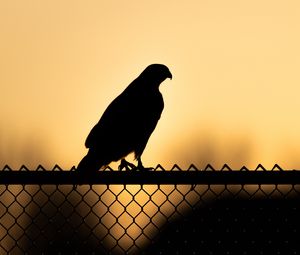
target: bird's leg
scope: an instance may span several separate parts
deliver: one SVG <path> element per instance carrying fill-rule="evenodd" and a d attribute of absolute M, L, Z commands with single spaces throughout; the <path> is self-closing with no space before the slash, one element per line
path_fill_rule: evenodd
<path fill-rule="evenodd" d="M 141 157 L 139 157 L 137 158 L 138 162 L 138 166 L 133 170 L 148 171 L 155 169 L 152 167 L 144 167 L 141 160 Z"/>
<path fill-rule="evenodd" d="M 122 159 L 120 164 L 118 168 L 119 172 L 120 171 L 124 168 L 127 170 L 125 171 L 128 171 L 132 169 L 135 169 L 136 167 L 135 165 L 129 162 L 124 159 Z"/>

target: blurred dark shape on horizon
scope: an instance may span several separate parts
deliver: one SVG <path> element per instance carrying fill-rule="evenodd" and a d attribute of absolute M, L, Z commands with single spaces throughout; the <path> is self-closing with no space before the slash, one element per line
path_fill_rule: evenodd
<path fill-rule="evenodd" d="M 87 155 L 82 159 L 76 170 L 81 174 L 88 174 L 99 170 L 100 168 L 109 164 L 113 161 L 117 161 L 124 158 L 133 151 L 138 162 L 138 169 L 144 169 L 142 164 L 141 157 L 150 136 L 154 130 L 160 117 L 164 107 L 163 98 L 159 90 L 159 86 L 165 79 L 170 78 L 172 79 L 172 75 L 168 68 L 164 65 L 158 64 L 152 64 L 145 69 L 106 109 L 99 122 L 93 127 L 86 140 L 85 145 L 89 150 Z M 122 160 L 123 165 L 126 167 L 129 162 Z"/>
<path fill-rule="evenodd" d="M 25 136 L 21 136 L 18 132 L 8 134 L 7 130 L 0 129 L 0 171 L 5 165 L 9 165 L 13 169 L 19 169 L 23 165 L 32 170 L 36 169 L 39 165 L 43 165 L 46 169 L 53 167 L 56 163 L 51 164 L 51 162 L 55 162 L 56 158 L 56 153 L 50 150 L 50 146 L 49 142 L 45 142 L 47 138 L 43 136 L 43 134 L 33 132 L 29 133 Z"/>
<path fill-rule="evenodd" d="M 199 169 L 204 169 L 208 164 L 212 165 L 216 169 L 220 169 L 224 164 L 228 164 L 233 169 L 239 169 L 245 166 L 250 169 L 255 168 L 260 162 L 253 161 L 256 155 L 253 143 L 249 135 L 229 134 L 224 138 L 215 127 L 210 130 L 199 130 L 199 132 L 190 134 L 181 146 L 175 146 L 172 150 L 171 155 L 176 155 L 177 160 L 175 163 L 179 165 L 183 170 L 193 164 Z"/>

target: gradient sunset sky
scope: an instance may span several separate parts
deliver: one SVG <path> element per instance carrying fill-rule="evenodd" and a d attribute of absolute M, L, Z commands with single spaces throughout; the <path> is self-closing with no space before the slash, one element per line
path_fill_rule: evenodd
<path fill-rule="evenodd" d="M 162 63 L 168 66 L 173 75 L 173 81 L 167 80 L 160 86 L 165 102 L 165 109 L 156 129 L 150 139 L 143 156 L 144 166 L 154 166 L 160 163 L 168 168 L 176 163 L 185 168 L 192 163 L 200 167 L 210 163 L 217 168 L 226 163 L 235 168 L 245 165 L 253 168 L 260 162 L 270 169 L 276 162 L 285 168 L 300 168 L 300 121 L 299 117 L 300 103 L 300 1 L 257 0 L 245 1 L 222 0 L 210 1 L 197 0 L 193 1 L 122 1 L 28 0 L 0 0 L 0 84 L 1 88 L 0 115 L 0 168 L 7 164 L 16 169 L 24 164 L 34 169 L 39 163 L 48 168 L 58 164 L 67 169 L 77 164 L 87 151 L 84 146 L 85 139 L 91 129 L 98 121 L 108 104 L 125 89 L 128 84 L 140 74 L 147 65 L 154 63 Z"/>

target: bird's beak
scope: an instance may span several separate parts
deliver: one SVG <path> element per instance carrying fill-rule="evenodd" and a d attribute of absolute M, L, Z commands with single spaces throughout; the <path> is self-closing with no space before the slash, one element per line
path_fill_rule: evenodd
<path fill-rule="evenodd" d="M 172 76 L 171 72 L 169 72 L 167 78 L 170 78 L 172 81 Z"/>

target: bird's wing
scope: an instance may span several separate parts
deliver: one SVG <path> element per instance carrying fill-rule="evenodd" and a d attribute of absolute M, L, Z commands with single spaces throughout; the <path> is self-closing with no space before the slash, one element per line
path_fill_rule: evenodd
<path fill-rule="evenodd" d="M 117 160 L 127 155 L 132 152 L 135 152 L 136 157 L 141 156 L 151 134 L 155 128 L 160 117 L 163 107 L 163 100 L 159 91 L 152 91 L 144 90 L 139 81 L 137 81 L 132 84 L 110 104 L 99 121 L 91 131 L 86 140 L 85 147 L 92 149 L 112 161 Z"/>
<path fill-rule="evenodd" d="M 129 122 L 133 121 L 132 113 L 132 103 L 128 102 L 126 94 L 122 94 L 116 98 L 108 107 L 105 111 L 98 123 L 93 127 L 86 140 L 85 145 L 87 148 L 91 148 L 101 146 L 108 146 L 118 140 L 122 134 L 122 126 Z"/>

